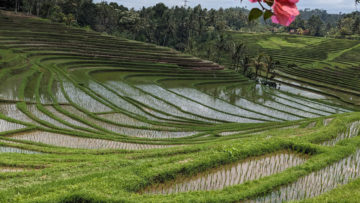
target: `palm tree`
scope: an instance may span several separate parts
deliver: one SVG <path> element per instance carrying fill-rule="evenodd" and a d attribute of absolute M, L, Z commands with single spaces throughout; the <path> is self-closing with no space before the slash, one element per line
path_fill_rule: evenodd
<path fill-rule="evenodd" d="M 263 54 L 260 54 L 254 58 L 253 61 L 253 65 L 255 68 L 255 79 L 257 78 L 259 71 L 264 66 L 264 62 L 262 60 L 264 56 Z"/>
<path fill-rule="evenodd" d="M 15 0 L 15 10 L 14 10 L 16 14 L 18 10 L 18 8 L 19 6 L 17 5 L 19 5 L 18 0 Z"/>
<path fill-rule="evenodd" d="M 238 71 L 239 66 L 241 61 L 244 56 L 246 49 L 245 45 L 242 43 L 233 43 L 232 56 L 233 66 L 235 71 Z"/>
<path fill-rule="evenodd" d="M 251 60 L 249 56 L 247 55 L 246 54 L 240 62 L 241 62 L 241 65 L 243 69 L 243 75 L 245 75 L 249 69 L 251 65 Z"/>
<path fill-rule="evenodd" d="M 266 56 L 265 59 L 265 63 L 264 65 L 266 69 L 266 82 L 269 78 L 269 74 L 273 74 L 274 76 L 274 72 L 273 72 L 275 69 L 280 63 L 279 61 L 274 61 L 273 57 L 271 56 Z"/>
<path fill-rule="evenodd" d="M 208 47 L 206 51 L 206 55 L 207 59 L 212 60 L 213 58 L 214 53 L 212 48 L 210 47 Z"/>
<path fill-rule="evenodd" d="M 220 62 L 221 53 L 224 49 L 225 51 L 226 42 L 225 44 L 224 36 L 222 35 L 220 35 L 218 40 L 217 41 L 215 46 L 217 50 L 217 55 L 216 62 Z"/>

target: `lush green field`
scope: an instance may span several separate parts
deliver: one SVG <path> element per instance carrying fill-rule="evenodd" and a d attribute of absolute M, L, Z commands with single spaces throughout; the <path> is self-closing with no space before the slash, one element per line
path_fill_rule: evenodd
<path fill-rule="evenodd" d="M 182 54 L 170 49 L 72 28 L 35 19 L 0 15 L 0 202 L 242 202 L 277 202 L 299 200 L 314 202 L 347 200 L 351 202 L 359 200 L 358 183 L 360 158 L 359 117 L 357 102 L 345 101 L 340 95 L 349 93 L 324 87 L 312 86 L 310 82 L 292 80 L 284 76 L 280 90 L 259 85 L 236 73 L 223 69 L 217 64 Z M 354 41 L 280 36 L 268 36 L 271 43 L 260 36 L 240 34 L 238 38 L 252 43 L 253 50 L 260 49 L 271 51 L 279 56 L 296 58 L 301 66 L 300 76 L 312 80 L 304 71 L 309 64 L 319 63 L 344 64 L 341 68 L 352 71 L 345 64 L 356 64 Z M 318 55 L 311 54 L 309 46 L 318 45 L 328 43 Z M 344 85 L 353 83 L 340 74 L 339 80 L 344 80 L 346 84 L 335 84 L 336 88 L 357 89 Z M 306 48 L 309 53 L 298 51 L 304 55 L 297 57 L 295 51 Z M 319 77 L 319 82 L 335 85 Z M 326 74 L 327 68 L 318 68 L 320 72 Z M 337 51 L 324 52 L 330 46 Z M 298 76 L 284 70 L 284 74 Z"/>

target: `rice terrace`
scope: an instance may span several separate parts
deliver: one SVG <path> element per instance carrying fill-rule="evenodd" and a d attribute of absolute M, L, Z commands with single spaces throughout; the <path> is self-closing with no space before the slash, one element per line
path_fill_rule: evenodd
<path fill-rule="evenodd" d="M 198 7 L 189 1 L 175 5 L 154 1 L 152 6 L 138 2 L 121 5 L 123 1 L 61 0 L 0 0 L 0 202 L 250 202 L 360 202 L 360 49 L 360 12 L 345 9 L 339 14 L 329 13 L 325 10 L 301 8 L 299 13 L 279 13 L 278 7 L 284 3 L 294 9 L 298 1 L 284 0 L 233 2 L 230 8 L 214 8 L 204 0 Z M 351 9 L 357 3 L 352 0 L 347 2 Z"/>

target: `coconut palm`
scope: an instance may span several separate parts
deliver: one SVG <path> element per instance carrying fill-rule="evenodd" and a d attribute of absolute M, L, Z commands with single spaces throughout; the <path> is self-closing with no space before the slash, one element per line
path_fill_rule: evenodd
<path fill-rule="evenodd" d="M 271 73 L 274 77 L 274 72 L 275 68 L 281 63 L 278 61 L 274 61 L 273 57 L 271 56 L 265 56 L 264 59 L 265 59 L 264 66 L 266 69 L 266 82 L 269 78 L 269 76 Z"/>
<path fill-rule="evenodd" d="M 242 64 L 240 64 L 243 69 L 243 75 L 245 75 L 248 71 L 251 65 L 251 60 L 249 56 L 247 55 L 246 54 L 240 62 Z"/>
<path fill-rule="evenodd" d="M 257 77 L 259 72 L 264 65 L 263 59 L 264 55 L 263 54 L 259 54 L 259 55 L 254 58 L 253 59 L 253 63 L 252 61 L 254 68 L 255 66 L 255 80 Z"/>
<path fill-rule="evenodd" d="M 235 43 L 235 42 L 233 43 L 232 56 L 233 69 L 236 71 L 238 71 L 240 63 L 241 63 L 242 59 L 243 58 L 246 51 L 246 45 L 245 47 L 244 43 Z"/>

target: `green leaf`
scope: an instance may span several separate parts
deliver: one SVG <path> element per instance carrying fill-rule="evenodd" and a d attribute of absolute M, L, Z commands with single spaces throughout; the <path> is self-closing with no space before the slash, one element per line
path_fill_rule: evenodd
<path fill-rule="evenodd" d="M 268 6 L 272 7 L 274 3 L 274 0 L 265 0 L 265 2 Z"/>
<path fill-rule="evenodd" d="M 273 16 L 273 12 L 270 10 L 266 10 L 264 14 L 264 20 L 266 20 L 272 17 Z"/>
<path fill-rule="evenodd" d="M 262 16 L 263 12 L 263 11 L 257 8 L 253 8 L 250 12 L 249 17 L 249 21 L 253 21 L 253 20 L 257 19 Z"/>

